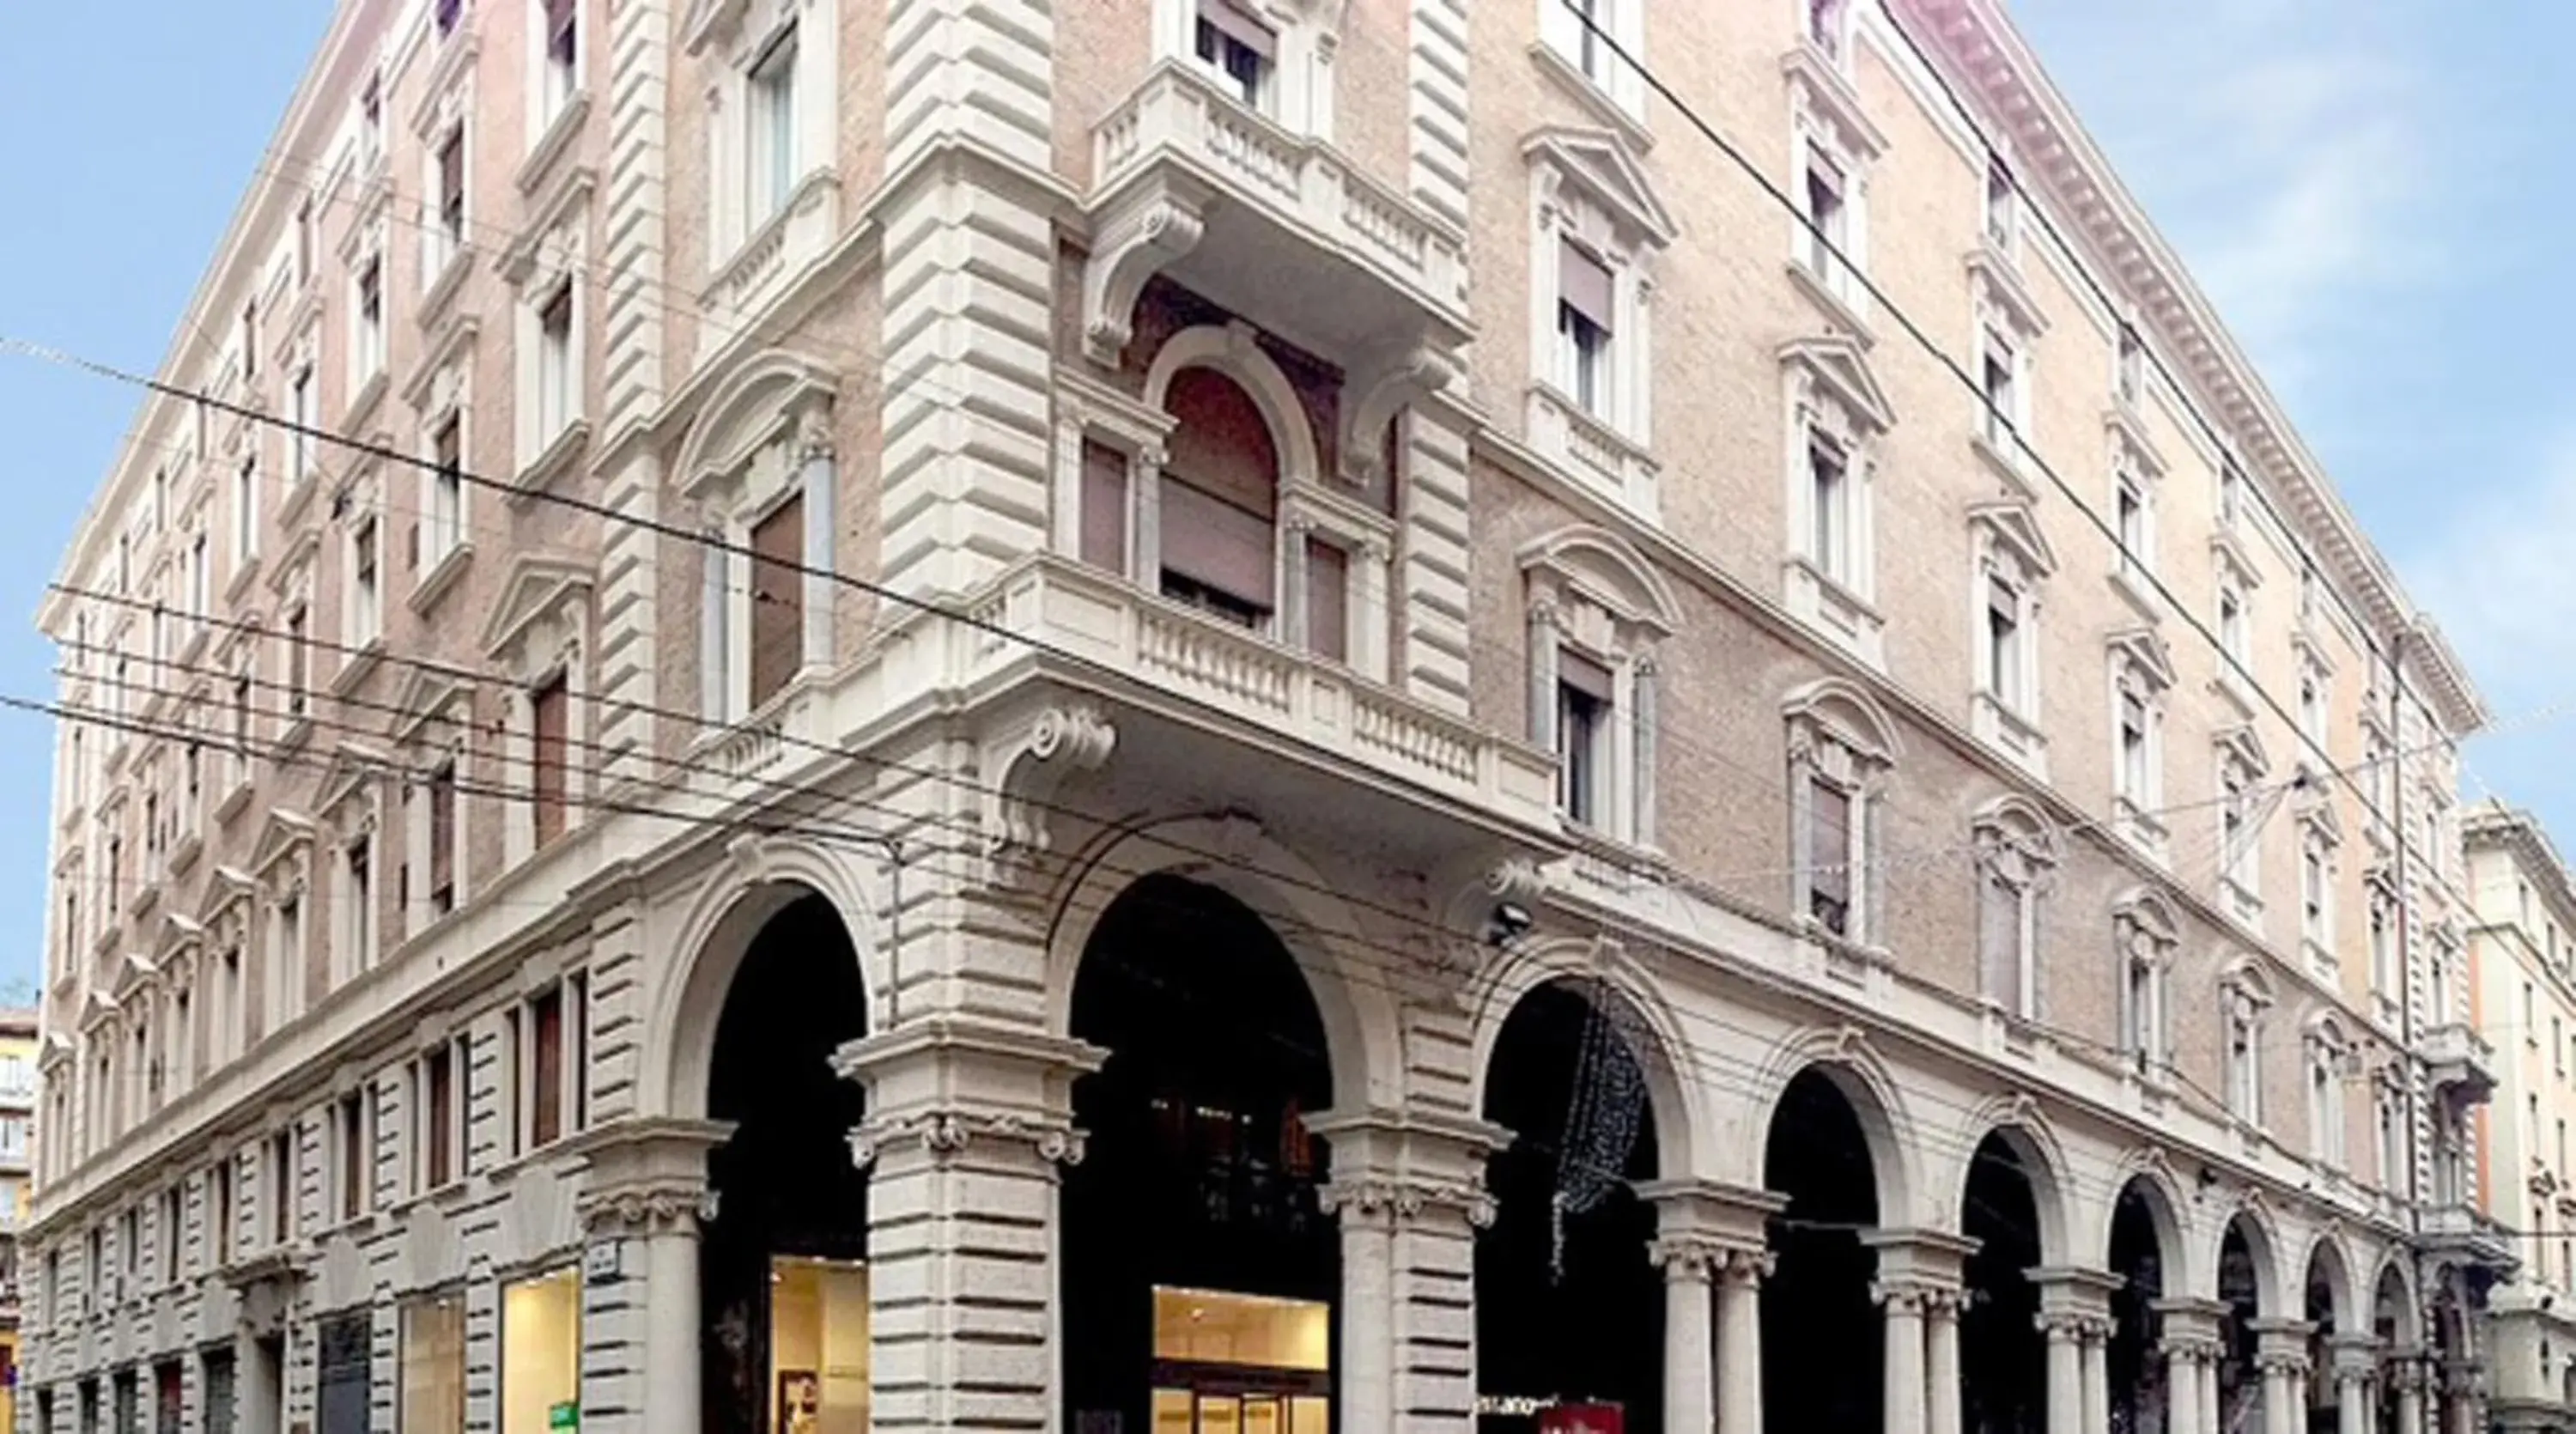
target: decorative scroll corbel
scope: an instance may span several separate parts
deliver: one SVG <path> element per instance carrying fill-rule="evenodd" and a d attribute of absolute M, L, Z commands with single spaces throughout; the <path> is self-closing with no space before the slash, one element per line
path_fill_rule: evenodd
<path fill-rule="evenodd" d="M 1147 281 L 1158 271 L 1194 250 L 1205 234 L 1205 196 L 1179 193 L 1166 184 L 1136 200 L 1108 220 L 1085 267 L 1083 282 L 1084 349 L 1087 357 L 1105 366 L 1115 366 L 1132 335 L 1135 307 Z"/>
<path fill-rule="evenodd" d="M 1345 407 L 1339 444 L 1340 477 L 1352 487 L 1365 487 L 1379 478 L 1384 465 L 1382 435 L 1399 412 L 1452 386 L 1461 371 L 1455 356 L 1423 344 L 1379 364 L 1348 389 L 1357 399 Z"/>
<path fill-rule="evenodd" d="M 986 847 L 994 881 L 1017 886 L 1051 847 L 1052 835 L 1047 806 L 1055 790 L 1072 774 L 1096 770 L 1105 765 L 1116 747 L 1116 729 L 1098 709 L 1083 703 L 1047 708 L 987 752 L 986 770 L 999 774 L 986 800 Z"/>

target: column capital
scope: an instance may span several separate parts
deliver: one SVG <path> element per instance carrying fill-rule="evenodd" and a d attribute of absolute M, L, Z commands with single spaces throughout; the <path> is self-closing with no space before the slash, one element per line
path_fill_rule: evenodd
<path fill-rule="evenodd" d="M 1786 1198 L 1769 1191 L 1717 1182 L 1687 1178 L 1641 1182 L 1634 1188 L 1639 1198 L 1656 1208 L 1659 1235 L 1705 1237 L 1730 1246 L 1760 1249 L 1767 1244 L 1769 1219 L 1785 1208 Z"/>
<path fill-rule="evenodd" d="M 1875 1251 L 1879 1281 L 1892 1284 L 1917 1284 L 1956 1289 L 1963 1283 L 1965 1260 L 1979 1248 L 1978 1241 L 1953 1232 L 1918 1227 L 1914 1228 L 1883 1228 L 1859 1232 L 1860 1243 Z"/>
<path fill-rule="evenodd" d="M 644 1238 L 664 1233 L 693 1235 L 716 1215 L 717 1195 L 701 1180 L 675 1180 L 646 1184 L 629 1184 L 582 1193 L 574 1204 L 584 1235 L 594 1239 Z"/>
<path fill-rule="evenodd" d="M 1777 1257 L 1770 1250 L 1731 1249 L 1720 1282 L 1729 1286 L 1756 1289 L 1776 1271 Z"/>
<path fill-rule="evenodd" d="M 1687 1233 L 1659 1235 L 1648 1242 L 1649 1263 L 1662 1269 L 1668 1282 L 1714 1283 L 1723 1278 L 1729 1278 L 1738 1259 L 1748 1257 L 1769 1258 L 1766 1254 L 1702 1234 Z"/>
<path fill-rule="evenodd" d="M 2376 1377 L 2381 1362 L 2382 1343 L 2374 1334 L 2356 1333 L 2335 1333 L 2328 1341 L 2334 1371 L 2340 1380 L 2368 1379 Z"/>
<path fill-rule="evenodd" d="M 1364 1175 L 1348 1179 L 1335 1179 L 1318 1188 L 1317 1199 L 1322 1212 L 1345 1220 L 1408 1222 L 1437 1211 L 1454 1211 L 1475 1229 L 1490 1226 L 1497 1214 L 1497 1204 L 1479 1175 L 1466 1180 L 1442 1181 L 1413 1176 L 1378 1177 Z"/>
<path fill-rule="evenodd" d="M 2107 1315 L 2070 1309 L 2044 1309 L 2034 1316 L 2034 1327 L 2051 1343 L 2063 1342 L 2085 1344 L 2106 1342 L 2112 1330 L 2112 1323 Z"/>
<path fill-rule="evenodd" d="M 1309 1132 L 1328 1142 L 1335 1178 L 1317 1192 L 1324 1211 L 1345 1220 L 1408 1221 L 1439 1213 L 1455 1214 L 1477 1229 L 1492 1224 L 1497 1208 L 1484 1180 L 1487 1157 L 1509 1144 L 1510 1132 L 1488 1122 L 1451 1114 L 1384 1108 L 1320 1111 L 1304 1120 Z"/>
<path fill-rule="evenodd" d="M 2214 1335 L 2193 1333 L 2189 1334 L 2166 1334 L 2158 1343 L 2159 1350 L 2165 1357 L 2193 1365 L 2215 1365 L 2225 1354 L 2225 1344 Z"/>
<path fill-rule="evenodd" d="M 1956 1309 L 1961 1295 L 1960 1289 L 1956 1284 L 1915 1276 L 1875 1279 L 1869 1288 L 1872 1301 L 1885 1309 L 1891 1316 L 1904 1315 L 1927 1317 L 1941 1311 Z"/>

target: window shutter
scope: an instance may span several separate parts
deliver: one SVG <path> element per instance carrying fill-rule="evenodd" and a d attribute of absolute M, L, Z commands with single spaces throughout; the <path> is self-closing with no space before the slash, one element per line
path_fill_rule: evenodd
<path fill-rule="evenodd" d="M 1313 654 L 1335 662 L 1347 662 L 1348 636 L 1348 560 L 1343 550 L 1321 539 L 1309 537 L 1305 545 L 1306 615 L 1306 644 Z"/>
<path fill-rule="evenodd" d="M 1613 333 L 1613 280 L 1606 266 L 1571 240 L 1560 238 L 1559 299 L 1605 333 Z"/>
<path fill-rule="evenodd" d="M 429 841 L 429 893 L 434 911 L 442 914 L 453 906 L 455 822 L 455 774 L 452 766 L 440 768 L 430 779 L 428 797 Z"/>
<path fill-rule="evenodd" d="M 567 787 L 566 756 L 568 725 L 568 690 L 565 676 L 558 674 L 536 690 L 532 697 L 532 804 L 536 845 L 543 846 L 562 833 L 565 823 L 565 804 Z"/>
<path fill-rule="evenodd" d="M 1273 608 L 1275 554 L 1271 520 L 1168 476 L 1162 486 L 1160 535 L 1162 564 L 1167 571 L 1238 598 L 1265 612 Z"/>
<path fill-rule="evenodd" d="M 562 1132 L 563 1036 L 563 1003 L 560 988 L 539 995 L 531 1004 L 533 1087 L 530 1096 L 530 1134 L 532 1146 L 543 1146 L 555 1140 Z"/>
<path fill-rule="evenodd" d="M 1582 694 L 1605 707 L 1612 706 L 1613 678 L 1607 667 L 1586 655 L 1570 649 L 1561 649 L 1558 656 L 1560 685 Z"/>
<path fill-rule="evenodd" d="M 1122 575 L 1127 569 L 1129 466 L 1127 455 L 1108 445 L 1086 439 L 1082 446 L 1079 552 L 1081 561 Z"/>
<path fill-rule="evenodd" d="M 752 553 L 750 704 L 755 709 L 782 689 L 803 666 L 804 504 L 801 491 L 779 505 L 752 527 L 750 538 Z"/>
<path fill-rule="evenodd" d="M 1269 61 L 1275 59 L 1276 35 L 1246 11 L 1229 0 L 1200 0 L 1198 15 L 1202 21 Z"/>

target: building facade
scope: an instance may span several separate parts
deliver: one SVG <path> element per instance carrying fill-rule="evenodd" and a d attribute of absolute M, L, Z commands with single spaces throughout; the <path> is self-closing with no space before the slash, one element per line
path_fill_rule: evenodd
<path fill-rule="evenodd" d="M 21 1369 L 22 1277 L 18 1243 L 29 1213 L 33 1170 L 32 1145 L 37 1093 L 40 1023 L 35 1008 L 0 1009 L 0 1418 L 13 1428 Z"/>
<path fill-rule="evenodd" d="M 2480 1179 L 2486 1209 L 2497 1222 L 2521 1236 L 2518 1276 L 2492 1292 L 2494 1347 L 2490 1378 L 2497 1423 L 2511 1429 L 2576 1429 L 2576 1284 L 2576 1186 L 2571 1186 L 2566 1133 L 2576 1108 L 2569 1067 L 2576 1045 L 2576 892 L 2554 844 L 2532 816 L 2490 801 L 2471 810 L 2463 824 L 2473 910 L 2469 949 L 2482 1031 L 2499 1054 L 2495 1097 L 2480 1119 L 2487 1131 Z"/>
<path fill-rule="evenodd" d="M 1608 1405 L 1634 1430 L 2472 1432 L 2486 1422 L 2478 1303 L 2516 1249 L 2478 1200 L 2494 1057 L 2471 1005 L 2452 752 L 2483 706 L 1994 0 L 1494 0 L 348 0 L 271 147 L 41 617 L 64 657 L 27 1426 L 34 1432 L 902 1428 L 1516 1430 Z M 1873 1352 L 1819 1382 L 1817 1349 Z"/>

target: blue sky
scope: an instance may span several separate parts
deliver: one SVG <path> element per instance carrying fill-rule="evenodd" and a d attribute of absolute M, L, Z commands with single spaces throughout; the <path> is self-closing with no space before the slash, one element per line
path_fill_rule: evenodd
<path fill-rule="evenodd" d="M 2571 85 L 2550 67 L 2576 37 L 2576 7 L 2538 0 L 2476 6 L 2470 25 L 2454 0 L 2015 0 L 2015 14 L 2114 162 L 2191 264 L 2376 539 L 2466 655 L 2504 726 L 2471 749 L 2470 795 L 2493 791 L 2534 807 L 2576 842 L 2576 772 L 2556 761 L 2576 689 L 2576 417 L 2562 407 L 2561 334 L 2576 332 L 2576 291 L 2565 278 Z M 143 370 L 155 367 L 331 9 L 328 0 L 255 0 L 229 5 L 138 0 L 101 26 L 87 7 L 11 5 L 0 22 L 0 330 Z M 0 695 L 50 694 L 52 655 L 29 622 L 60 552 L 136 407 L 132 390 L 21 359 L 0 358 L 0 493 Z M 0 997 L 39 970 L 51 737 L 41 719 L 0 711 Z"/>

